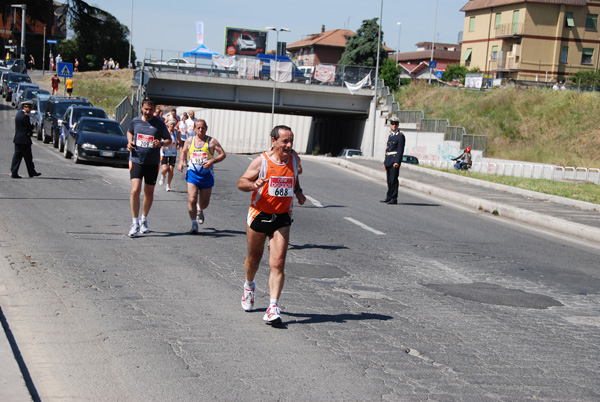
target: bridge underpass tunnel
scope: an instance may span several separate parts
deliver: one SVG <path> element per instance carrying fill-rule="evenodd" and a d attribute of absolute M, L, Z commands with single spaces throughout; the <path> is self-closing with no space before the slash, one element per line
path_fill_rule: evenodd
<path fill-rule="evenodd" d="M 335 115 L 337 116 L 324 116 L 314 117 L 313 120 L 306 153 L 310 154 L 314 152 L 318 149 L 318 154 L 330 154 L 335 157 L 345 148 L 360 149 L 366 122 L 366 116 L 355 116 L 351 115 L 343 116 Z"/>

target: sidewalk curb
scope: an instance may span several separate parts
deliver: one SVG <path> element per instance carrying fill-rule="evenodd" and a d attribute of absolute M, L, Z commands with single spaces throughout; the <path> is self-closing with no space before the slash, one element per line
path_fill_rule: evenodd
<path fill-rule="evenodd" d="M 493 214 L 507 218 L 523 223 L 529 224 L 563 234 L 600 244 L 600 229 L 595 228 L 519 208 L 508 206 L 508 205 L 479 198 L 466 196 L 462 194 L 409 180 L 400 178 L 400 185 L 420 192 L 442 198 L 467 207 Z M 344 159 L 336 158 L 315 157 L 309 156 L 310 159 L 338 165 L 386 181 L 385 172 L 353 163 Z M 498 189 L 504 192 L 504 185 L 495 185 L 503 187 Z M 548 200 L 548 198 L 529 197 L 531 198 Z M 516 189 L 529 193 L 535 193 L 527 190 Z M 453 175 L 445 173 L 444 177 Z M 460 177 L 461 179 L 474 180 Z M 546 197 L 561 198 L 553 196 Z M 596 204 L 591 204 L 599 208 Z M 491 186 L 487 188 L 495 188 Z M 571 204 L 566 205 L 576 206 Z"/>

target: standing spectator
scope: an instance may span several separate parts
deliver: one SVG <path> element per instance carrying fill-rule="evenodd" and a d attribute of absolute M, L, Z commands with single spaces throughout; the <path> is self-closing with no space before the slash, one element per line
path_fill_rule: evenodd
<path fill-rule="evenodd" d="M 53 77 L 51 79 L 52 93 L 53 95 L 57 95 L 58 93 L 58 86 L 60 82 L 60 80 L 57 73 L 55 73 Z"/>
<path fill-rule="evenodd" d="M 79 63 L 78 58 L 75 58 L 74 65 L 74 72 L 79 72 L 78 66 L 79 68 Z"/>
<path fill-rule="evenodd" d="M 118 62 L 115 64 L 115 70 L 119 70 L 120 66 Z"/>
<path fill-rule="evenodd" d="M 29 69 L 31 70 L 35 70 L 35 62 L 34 58 L 30 53 L 29 65 Z"/>
<path fill-rule="evenodd" d="M 115 63 L 113 59 L 111 58 L 110 57 L 108 64 L 108 69 L 113 70 L 111 69 L 115 69 Z"/>
<path fill-rule="evenodd" d="M 62 58 L 60 54 L 59 53 L 56 57 L 55 62 L 55 67 L 58 71 L 58 64 L 62 62 Z"/>
<path fill-rule="evenodd" d="M 399 121 L 398 117 L 394 116 L 390 118 L 390 133 L 388 139 L 383 166 L 383 170 L 386 171 L 388 190 L 385 199 L 380 201 L 391 205 L 397 204 L 399 181 L 399 172 L 405 146 L 405 136 L 399 129 Z"/>
<path fill-rule="evenodd" d="M 564 90 L 566 90 L 567 89 L 566 84 L 566 80 L 561 87 L 561 91 Z"/>
<path fill-rule="evenodd" d="M 65 84 L 66 86 L 66 91 L 69 97 L 73 96 L 72 95 L 73 89 L 73 81 L 72 77 L 68 77 L 66 80 Z"/>
<path fill-rule="evenodd" d="M 103 65 L 102 69 L 104 70 L 108 70 L 108 62 L 106 58 L 105 57 L 103 61 Z"/>
<path fill-rule="evenodd" d="M 55 59 L 51 57 L 50 60 L 50 71 L 54 71 L 55 69 L 54 60 Z"/>
<path fill-rule="evenodd" d="M 33 101 L 26 101 L 22 103 L 22 109 L 17 114 L 15 118 L 15 135 L 13 140 L 14 146 L 14 152 L 11 165 L 11 177 L 17 179 L 22 177 L 18 175 L 18 171 L 23 158 L 25 161 L 29 177 L 41 176 L 41 173 L 36 172 L 31 151 L 32 142 L 30 136 L 33 131 L 34 126 L 31 123 L 28 115 L 31 109 Z"/>
<path fill-rule="evenodd" d="M 559 86 L 559 82 L 556 82 L 552 88 L 554 91 L 558 91 L 560 89 Z"/>

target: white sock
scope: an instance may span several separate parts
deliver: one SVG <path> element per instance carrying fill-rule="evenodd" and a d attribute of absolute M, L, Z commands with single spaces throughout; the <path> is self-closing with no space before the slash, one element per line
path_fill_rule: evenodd
<path fill-rule="evenodd" d="M 139 225 L 139 218 L 135 217 L 137 218 L 132 218 L 132 223 L 136 225 Z"/>
<path fill-rule="evenodd" d="M 270 306 L 277 306 L 278 304 L 278 299 L 270 299 Z"/>
<path fill-rule="evenodd" d="M 147 216 L 142 215 L 141 220 L 141 222 L 143 222 L 147 221 Z"/>
<path fill-rule="evenodd" d="M 251 282 L 246 280 L 245 285 L 244 285 L 246 289 L 254 289 L 255 287 L 255 282 L 253 281 Z"/>

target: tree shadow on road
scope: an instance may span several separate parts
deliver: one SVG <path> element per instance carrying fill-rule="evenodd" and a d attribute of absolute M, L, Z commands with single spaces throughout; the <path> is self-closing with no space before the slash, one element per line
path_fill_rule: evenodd
<path fill-rule="evenodd" d="M 348 249 L 348 247 L 340 245 L 319 245 L 311 244 L 297 245 L 289 244 L 288 250 L 295 250 L 314 249 L 335 250 L 344 249 Z"/>

